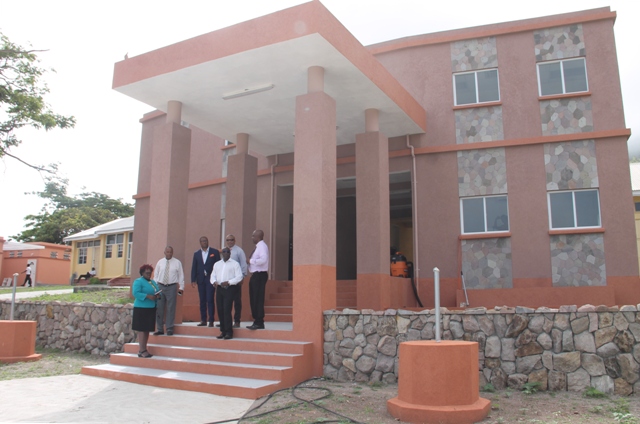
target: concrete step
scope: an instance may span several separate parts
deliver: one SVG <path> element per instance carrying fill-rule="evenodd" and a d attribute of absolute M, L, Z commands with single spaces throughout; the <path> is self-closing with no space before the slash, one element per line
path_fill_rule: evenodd
<path fill-rule="evenodd" d="M 293 315 L 291 314 L 275 314 L 267 313 L 265 310 L 265 321 L 268 322 L 292 322 Z"/>
<path fill-rule="evenodd" d="M 243 378 L 248 378 L 264 380 L 287 381 L 288 379 L 286 373 L 291 371 L 291 367 L 255 364 L 249 364 L 233 362 L 224 362 L 217 360 L 213 360 L 191 359 L 167 356 L 160 356 L 156 354 L 151 358 L 142 358 L 138 357 L 137 353 L 120 353 L 110 355 L 110 364 L 117 365 L 158 369 L 170 371 L 194 373 Z"/>
<path fill-rule="evenodd" d="M 238 332 L 234 331 L 234 338 L 230 340 L 223 340 L 214 338 L 220 333 L 219 329 L 215 329 L 210 336 L 205 336 L 185 335 L 177 333 L 172 336 L 150 336 L 149 342 L 155 344 L 173 346 L 184 346 L 202 348 L 225 349 L 253 351 L 271 352 L 297 354 L 303 354 L 309 343 L 305 342 L 252 338 L 243 338 L 240 334 L 246 332 L 251 332 L 251 335 L 266 337 L 269 330 L 251 330 L 245 329 Z"/>
<path fill-rule="evenodd" d="M 293 293 L 293 287 L 291 286 L 282 286 L 277 289 L 277 293 Z"/>
<path fill-rule="evenodd" d="M 273 299 L 273 298 L 265 300 L 265 307 L 270 306 L 287 306 L 291 307 L 293 303 L 293 301 L 292 297 L 289 299 Z"/>
<path fill-rule="evenodd" d="M 210 360 L 214 358 L 218 361 L 244 363 L 249 364 L 291 367 L 298 365 L 303 356 L 298 354 L 271 352 L 265 352 L 212 348 L 201 348 L 180 346 L 153 344 L 147 344 L 149 351 L 156 355 L 189 359 L 206 360 Z M 139 348 L 138 343 L 129 343 L 124 345 L 124 352 L 137 355 Z"/>
<path fill-rule="evenodd" d="M 274 293 L 270 294 L 269 299 L 270 300 L 288 300 L 292 301 L 293 299 L 293 292 L 289 293 Z M 266 305 L 266 300 L 265 303 Z"/>
<path fill-rule="evenodd" d="M 108 364 L 93 366 L 82 367 L 82 374 L 159 387 L 200 392 L 213 394 L 251 399 L 256 399 L 286 386 L 281 382 L 274 380 L 265 380 L 205 374 L 179 371 L 170 371 L 159 369 L 131 366 Z"/>
<path fill-rule="evenodd" d="M 266 306 L 266 304 L 264 308 L 266 314 L 292 314 L 293 312 L 293 307 L 291 306 Z"/>

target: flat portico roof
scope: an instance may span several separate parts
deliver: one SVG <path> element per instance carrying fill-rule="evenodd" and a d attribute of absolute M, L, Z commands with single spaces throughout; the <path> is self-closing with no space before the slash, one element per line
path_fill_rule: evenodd
<path fill-rule="evenodd" d="M 235 141 L 237 133 L 249 133 L 250 149 L 266 156 L 294 151 L 295 97 L 307 93 L 307 69 L 313 65 L 325 68 L 325 92 L 336 100 L 337 114 L 337 144 L 355 143 L 355 135 L 364 132 L 364 110 L 372 108 L 379 110 L 380 130 L 388 137 L 426 132 L 426 112 L 409 93 L 345 27 L 317 0 L 313 1 L 190 39 L 115 63 L 113 89 L 165 112 L 169 101 L 182 101 L 182 120 L 218 136 Z M 224 98 L 244 90 L 267 88 L 273 85 L 271 89 L 229 99 Z"/>

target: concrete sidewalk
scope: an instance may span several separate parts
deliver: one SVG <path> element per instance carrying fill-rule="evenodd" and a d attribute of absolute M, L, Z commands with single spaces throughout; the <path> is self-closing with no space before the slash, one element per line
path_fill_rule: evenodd
<path fill-rule="evenodd" d="M 73 289 L 53 289 L 49 290 L 29 291 L 16 291 L 16 300 L 24 299 L 28 298 L 37 297 L 46 294 L 52 295 L 61 294 L 73 293 Z M 5 294 L 0 294 L 0 300 L 12 300 L 12 293 L 7 293 Z"/>
<path fill-rule="evenodd" d="M 209 423 L 241 417 L 253 404 L 253 400 L 241 399 L 187 391 L 160 388 L 82 375 L 61 376 L 21 379 L 0 381 L 0 423 L 182 423 Z"/>

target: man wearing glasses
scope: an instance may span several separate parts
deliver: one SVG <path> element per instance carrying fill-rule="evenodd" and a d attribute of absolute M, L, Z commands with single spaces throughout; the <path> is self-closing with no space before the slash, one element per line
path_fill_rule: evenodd
<path fill-rule="evenodd" d="M 238 290 L 238 283 L 242 281 L 243 277 L 240 265 L 237 261 L 230 259 L 230 248 L 224 247 L 221 251 L 222 260 L 215 263 L 211 280 L 212 284 L 216 286 L 217 290 L 216 300 L 220 322 L 221 334 L 216 338 L 221 339 L 228 340 L 233 338 L 232 313 L 232 304 L 235 294 Z"/>
<path fill-rule="evenodd" d="M 247 267 L 246 256 L 242 248 L 236 245 L 236 240 L 234 235 L 231 234 L 226 236 L 225 241 L 226 245 L 230 250 L 230 258 L 238 262 L 241 268 L 243 279 L 247 274 Z M 240 281 L 233 300 L 234 320 L 233 328 L 239 328 L 241 323 L 242 301 L 242 287 L 243 281 Z"/>

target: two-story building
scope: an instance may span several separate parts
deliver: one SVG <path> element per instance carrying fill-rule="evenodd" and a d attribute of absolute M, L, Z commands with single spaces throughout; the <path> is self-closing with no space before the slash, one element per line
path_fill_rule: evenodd
<path fill-rule="evenodd" d="M 156 109 L 143 117 L 135 222 L 136 244 L 131 257 L 134 267 L 160 259 L 163 246 L 171 245 L 189 275 L 191 258 L 203 234 L 216 247 L 229 232 L 248 253 L 252 251 L 251 232 L 262 228 L 271 253 L 270 278 L 293 280 L 293 332 L 301 339 L 313 341 L 322 356 L 322 311 L 336 307 L 336 291 L 344 280 L 357 281 L 357 308 L 416 307 L 409 285 L 389 277 L 390 247 L 400 248 L 414 264 L 417 292 L 425 305 L 433 305 L 433 269 L 439 268 L 443 306 L 457 306 L 466 301 L 465 286 L 470 306 L 518 305 L 555 307 L 564 304 L 639 304 L 640 286 L 627 148 L 630 131 L 625 125 L 613 29 L 616 13 L 604 8 L 409 37 L 364 47 L 316 0 L 123 60 L 115 65 L 113 88 Z M 186 287 L 183 315 L 197 321 L 197 291 Z"/>

